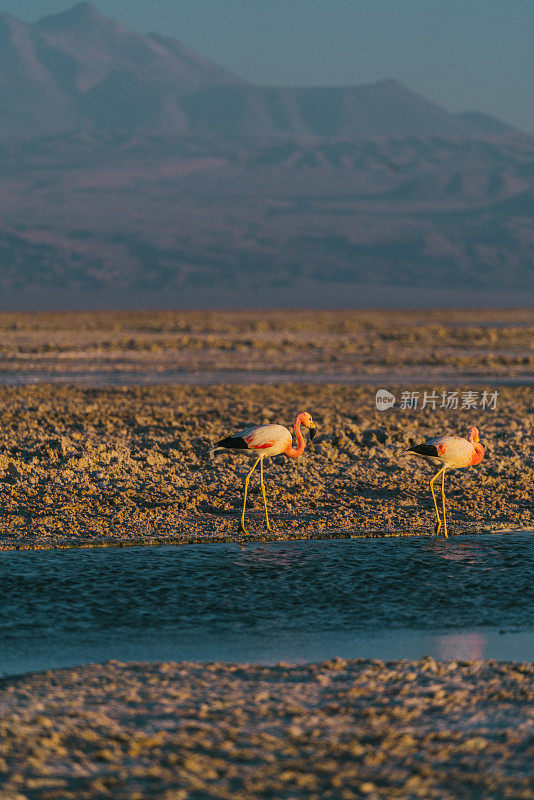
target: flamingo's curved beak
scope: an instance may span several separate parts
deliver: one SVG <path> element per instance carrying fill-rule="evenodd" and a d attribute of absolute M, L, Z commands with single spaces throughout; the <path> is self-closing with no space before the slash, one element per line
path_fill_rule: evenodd
<path fill-rule="evenodd" d="M 315 437 L 317 430 L 317 428 L 315 424 L 313 423 L 311 423 L 309 430 L 310 439 L 313 440 L 314 436 Z"/>

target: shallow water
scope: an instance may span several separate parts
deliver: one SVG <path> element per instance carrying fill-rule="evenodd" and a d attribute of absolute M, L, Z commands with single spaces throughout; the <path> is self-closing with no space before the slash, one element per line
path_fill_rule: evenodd
<path fill-rule="evenodd" d="M 420 538 L 252 543 L 240 548 L 232 544 L 195 545 L 178 547 L 0 552 L 0 673 L 9 674 L 116 658 L 120 660 L 216 660 L 273 663 L 278 661 L 303 662 L 333 657 L 417 658 L 427 654 L 442 658 L 492 658 L 519 660 L 534 660 L 534 537 L 532 533 L 439 539 Z"/>
<path fill-rule="evenodd" d="M 396 385 L 429 384 L 429 371 L 397 373 L 385 372 L 369 375 L 310 372 L 283 372 L 236 370 L 205 370 L 199 371 L 169 370 L 147 371 L 130 369 L 126 370 L 10 371 L 0 371 L 0 385 L 11 385 L 15 386 L 34 385 L 42 382 L 60 385 L 75 385 L 87 388 L 101 388 L 123 386 L 166 385 L 202 385 L 239 384 L 243 385 L 281 383 L 332 383 L 340 385 L 366 385 L 377 387 Z M 511 376 L 491 376 L 473 373 L 455 374 L 434 372 L 430 374 L 431 382 L 448 385 L 490 386 L 494 388 L 509 386 L 534 386 L 534 374 L 522 373 Z"/>

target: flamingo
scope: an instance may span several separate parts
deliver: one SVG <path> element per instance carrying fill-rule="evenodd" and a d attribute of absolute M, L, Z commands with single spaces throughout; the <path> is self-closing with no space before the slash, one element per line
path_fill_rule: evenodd
<path fill-rule="evenodd" d="M 305 440 L 301 430 L 301 426 L 308 427 L 310 439 L 314 438 L 316 431 L 316 426 L 308 412 L 302 411 L 297 414 L 294 423 L 294 430 L 297 441 L 297 448 L 293 447 L 292 435 L 289 429 L 281 425 L 275 424 L 270 424 L 250 427 L 228 436 L 217 443 L 210 453 L 223 449 L 251 450 L 259 454 L 245 480 L 244 500 L 240 526 L 240 530 L 245 534 L 245 510 L 249 480 L 258 463 L 260 463 L 260 479 L 265 509 L 265 514 L 267 530 L 271 531 L 268 515 L 265 488 L 263 478 L 263 458 L 283 454 L 290 458 L 297 458 L 302 454 L 305 448 Z"/>
<path fill-rule="evenodd" d="M 433 485 L 437 477 L 441 474 L 442 478 L 442 494 L 444 537 L 448 538 L 446 522 L 444 484 L 445 470 L 463 468 L 480 463 L 484 456 L 484 448 L 479 441 L 479 430 L 473 426 L 468 429 L 467 439 L 457 436 L 444 436 L 433 438 L 421 444 L 409 448 L 405 453 L 412 453 L 423 458 L 435 467 L 439 467 L 430 482 L 430 486 L 433 498 L 437 519 L 434 533 L 438 536 L 441 528 L 441 521 Z"/>

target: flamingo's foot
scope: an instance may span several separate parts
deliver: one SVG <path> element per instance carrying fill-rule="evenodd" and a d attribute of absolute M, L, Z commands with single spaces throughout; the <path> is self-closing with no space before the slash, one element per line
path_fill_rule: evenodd
<path fill-rule="evenodd" d="M 239 527 L 240 532 L 246 534 L 247 532 L 245 528 L 244 523 L 245 522 L 241 521 Z"/>
<path fill-rule="evenodd" d="M 434 532 L 436 536 L 440 536 L 439 535 L 441 528 L 441 521 L 439 520 L 435 523 Z"/>
<path fill-rule="evenodd" d="M 269 523 L 268 521 L 266 527 L 266 528 L 268 532 L 272 532 L 272 528 L 270 524 Z"/>

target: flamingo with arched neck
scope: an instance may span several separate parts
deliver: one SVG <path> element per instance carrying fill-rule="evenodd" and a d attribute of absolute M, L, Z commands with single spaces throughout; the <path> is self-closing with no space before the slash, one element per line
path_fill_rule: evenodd
<path fill-rule="evenodd" d="M 484 456 L 484 448 L 479 441 L 479 430 L 473 426 L 468 429 L 467 439 L 457 436 L 445 436 L 433 438 L 419 445 L 409 448 L 405 453 L 412 453 L 423 458 L 429 463 L 438 468 L 430 483 L 437 519 L 434 533 L 438 536 L 441 528 L 441 521 L 433 488 L 433 484 L 438 476 L 442 475 L 442 497 L 444 537 L 448 538 L 446 522 L 444 485 L 445 471 L 449 469 L 465 468 L 480 463 Z"/>
<path fill-rule="evenodd" d="M 314 438 L 316 431 L 316 426 L 308 412 L 302 411 L 297 414 L 294 423 L 294 430 L 298 446 L 294 447 L 290 430 L 282 425 L 270 424 L 250 427 L 229 436 L 219 441 L 210 452 L 212 453 L 219 449 L 225 449 L 250 450 L 258 455 L 245 480 L 244 500 L 240 526 L 240 530 L 246 534 L 244 522 L 245 518 L 245 511 L 249 480 L 258 463 L 260 463 L 260 480 L 264 503 L 267 530 L 271 531 L 268 515 L 265 488 L 263 478 L 263 459 L 269 457 L 282 454 L 290 458 L 297 458 L 302 454 L 305 448 L 305 440 L 301 430 L 301 426 L 308 427 L 310 439 Z"/>

